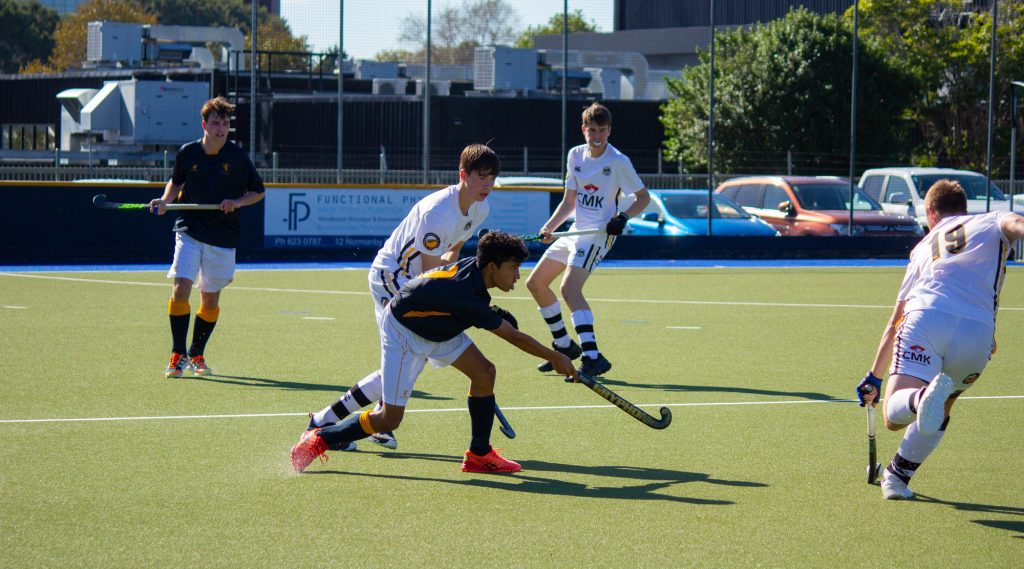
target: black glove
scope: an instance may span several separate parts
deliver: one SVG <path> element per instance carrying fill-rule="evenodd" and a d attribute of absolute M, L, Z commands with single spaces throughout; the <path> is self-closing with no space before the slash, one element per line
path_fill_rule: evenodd
<path fill-rule="evenodd" d="M 870 397 L 872 403 L 877 404 L 880 399 L 880 391 L 882 380 L 876 377 L 869 371 L 864 378 L 858 385 L 856 391 L 860 402 L 860 406 L 864 407 Z"/>
<path fill-rule="evenodd" d="M 505 320 L 509 322 L 514 328 L 518 330 L 518 323 L 516 318 L 510 312 L 495 305 L 490 308 L 499 315 Z"/>
<path fill-rule="evenodd" d="M 629 218 L 626 214 L 620 212 L 607 223 L 606 230 L 609 235 L 621 235 Z"/>

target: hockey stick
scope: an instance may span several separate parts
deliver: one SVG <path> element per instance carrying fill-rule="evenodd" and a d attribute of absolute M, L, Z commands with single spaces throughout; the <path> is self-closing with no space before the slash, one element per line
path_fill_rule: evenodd
<path fill-rule="evenodd" d="M 512 439 L 516 438 L 516 433 L 505 417 L 499 406 L 495 402 L 494 409 L 495 415 L 500 424 L 499 431 L 508 438 Z"/>
<path fill-rule="evenodd" d="M 590 235 L 605 233 L 605 229 L 589 229 L 585 230 L 581 230 L 557 232 L 550 234 L 550 237 L 556 239 L 562 237 Z M 529 234 L 517 236 L 524 242 L 541 241 L 545 237 L 541 234 Z"/>
<path fill-rule="evenodd" d="M 876 424 L 875 409 L 871 402 L 865 403 L 867 418 L 867 426 L 869 457 L 867 469 L 867 484 L 874 484 L 881 471 L 881 465 L 877 462 L 876 433 Z M 867 398 L 871 398 L 875 390 L 872 386 L 865 386 L 861 391 Z"/>
<path fill-rule="evenodd" d="M 95 206 L 102 209 L 125 210 L 144 210 L 148 211 L 151 206 L 147 203 L 125 203 L 109 202 L 104 194 L 100 194 L 93 197 L 92 201 Z M 220 210 L 220 204 L 187 204 L 172 203 L 164 205 L 167 211 L 182 210 L 201 211 L 199 210 L 212 211 Z"/>
<path fill-rule="evenodd" d="M 665 407 L 660 408 L 661 419 L 658 419 L 642 410 L 638 407 L 607 388 L 592 377 L 581 372 L 578 372 L 581 382 L 593 391 L 644 424 L 655 429 L 665 429 L 671 422 L 672 418 L 671 411 Z"/>

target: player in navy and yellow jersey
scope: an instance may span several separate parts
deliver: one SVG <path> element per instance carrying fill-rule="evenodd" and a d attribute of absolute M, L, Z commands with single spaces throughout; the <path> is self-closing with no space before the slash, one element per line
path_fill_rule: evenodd
<path fill-rule="evenodd" d="M 956 181 L 940 180 L 927 191 L 924 204 L 931 232 L 912 250 L 909 264 L 891 316 L 884 331 L 871 369 L 856 389 L 862 405 L 878 403 L 883 373 L 889 367 L 884 406 L 885 425 L 892 431 L 907 429 L 898 450 L 880 480 L 884 499 L 908 499 L 914 496 L 907 483 L 943 438 L 954 400 L 977 381 L 995 350 L 995 322 L 1008 252 L 1013 241 L 1024 238 L 1024 217 L 1004 210 L 968 216 L 966 194 Z"/>
<path fill-rule="evenodd" d="M 365 411 L 354 421 L 305 431 L 291 451 L 292 468 L 300 472 L 330 447 L 342 446 L 384 430 L 393 431 L 399 427 L 415 383 L 428 358 L 436 365 L 452 365 L 470 379 L 468 404 L 471 421 L 471 441 L 462 464 L 462 471 L 488 473 L 518 472 L 522 466 L 501 456 L 490 446 L 490 434 L 494 419 L 495 366 L 484 356 L 464 331 L 472 326 L 488 330 L 526 353 L 549 361 L 557 372 L 579 381 L 570 359 L 515 328 L 502 314 L 491 306 L 490 287 L 510 292 L 519 278 L 519 266 L 529 255 L 524 243 L 513 235 L 492 231 L 480 239 L 476 255 L 425 273 L 407 283 L 385 307 L 381 322 L 381 355 L 382 405 L 379 410 Z"/>
<path fill-rule="evenodd" d="M 235 269 L 235 251 L 240 235 L 239 208 L 260 202 L 264 195 L 264 184 L 248 155 L 239 147 L 227 139 L 233 107 L 223 96 L 206 101 L 201 110 L 203 135 L 201 139 L 183 145 L 177 154 L 172 175 L 161 197 L 150 202 L 150 210 L 163 216 L 166 204 L 174 202 L 209 204 L 219 204 L 220 211 L 182 211 L 175 225 L 175 251 L 172 265 L 167 276 L 174 279 L 171 298 L 168 307 L 172 339 L 172 352 L 165 373 L 166 377 L 180 377 L 186 367 L 190 367 L 196 376 L 212 373 L 205 361 L 204 350 L 219 316 L 220 291 L 232 281 Z M 185 351 L 191 310 L 189 302 L 192 288 L 196 282 L 201 294 L 201 303 L 196 315 L 191 346 Z"/>
<path fill-rule="evenodd" d="M 529 277 L 526 284 L 552 334 L 554 348 L 574 359 L 582 355 L 580 371 L 594 377 L 611 370 L 611 364 L 598 349 L 595 333 L 594 315 L 583 293 L 584 284 L 622 233 L 627 220 L 643 211 L 650 201 L 649 194 L 628 158 L 608 142 L 611 132 L 611 114 L 605 106 L 595 102 L 582 112 L 582 131 L 587 143 L 573 148 L 568 153 L 564 194 L 560 204 L 538 232 L 545 236 L 543 243 L 553 243 L 546 251 Z M 571 319 L 580 342 L 578 346 L 566 331 L 558 299 L 550 285 L 564 271 L 559 290 L 571 313 Z M 550 236 L 575 211 L 575 222 L 570 230 L 604 229 L 601 234 L 563 237 L 553 240 Z M 620 212 L 620 198 L 624 195 L 635 195 L 635 201 Z M 537 367 L 542 372 L 552 371 L 546 362 Z"/>

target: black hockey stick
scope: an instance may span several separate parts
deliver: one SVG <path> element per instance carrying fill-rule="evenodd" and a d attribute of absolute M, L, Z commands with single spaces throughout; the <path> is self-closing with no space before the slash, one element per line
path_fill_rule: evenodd
<path fill-rule="evenodd" d="M 93 197 L 92 201 L 95 206 L 102 209 L 123 210 L 144 210 L 148 211 L 151 206 L 147 203 L 125 203 L 109 202 L 104 194 L 100 194 Z M 220 210 L 220 204 L 188 204 L 170 203 L 165 205 L 165 209 L 169 211 L 180 210 L 188 210 L 197 211 L 201 210 L 212 211 Z"/>
<path fill-rule="evenodd" d="M 605 229 L 589 229 L 587 230 L 580 230 L 557 232 L 551 234 L 551 237 L 555 239 L 562 237 L 574 236 L 591 235 L 605 233 Z M 534 241 L 540 241 L 545 237 L 540 233 L 534 234 L 518 235 L 517 237 L 523 241 L 527 242 Z M 480 229 L 477 233 L 477 237 L 481 238 L 491 230 L 487 229 Z"/>
<path fill-rule="evenodd" d="M 867 426 L 869 457 L 867 469 L 867 484 L 874 484 L 881 471 L 881 465 L 877 462 L 876 431 L 876 421 L 874 405 L 869 401 L 865 403 L 867 418 Z M 875 389 L 870 386 L 866 385 L 861 390 L 867 400 L 872 399 Z"/>
<path fill-rule="evenodd" d="M 512 439 L 516 438 L 516 433 L 504 415 L 499 406 L 495 402 L 494 409 L 495 415 L 500 424 L 499 431 L 508 438 Z"/>
<path fill-rule="evenodd" d="M 662 418 L 658 419 L 642 410 L 638 407 L 612 391 L 597 381 L 593 377 L 578 371 L 581 382 L 593 391 L 644 424 L 655 429 L 665 429 L 671 422 L 672 418 L 671 411 L 665 407 L 661 407 L 660 412 Z"/>

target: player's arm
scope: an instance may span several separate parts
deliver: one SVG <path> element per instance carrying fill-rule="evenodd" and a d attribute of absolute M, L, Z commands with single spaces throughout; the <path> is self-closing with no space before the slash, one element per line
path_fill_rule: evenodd
<path fill-rule="evenodd" d="M 241 197 L 233 199 L 226 199 L 221 202 L 220 209 L 225 213 L 229 213 L 237 209 L 257 203 L 263 199 L 265 194 L 264 192 L 259 192 L 248 190 Z"/>
<path fill-rule="evenodd" d="M 900 300 L 895 305 L 891 316 L 884 329 L 871 367 L 868 373 L 857 387 L 857 393 L 862 403 L 869 402 L 874 406 L 880 399 L 881 385 L 892 359 L 895 334 L 897 326 L 904 314 L 905 300 Z M 862 391 L 868 385 L 875 391 L 869 396 Z"/>
<path fill-rule="evenodd" d="M 180 184 L 175 184 L 173 178 L 166 183 L 162 197 L 149 201 L 150 211 L 162 215 L 166 212 L 165 205 L 177 199 L 184 187 L 184 181 Z"/>
<path fill-rule="evenodd" d="M 580 380 L 577 373 L 568 357 L 554 350 L 548 348 L 529 335 L 521 332 L 512 326 L 508 321 L 503 319 L 500 326 L 490 331 L 526 353 L 546 360 L 551 363 L 555 371 L 566 377 L 572 377 L 576 383 Z"/>
<path fill-rule="evenodd" d="M 1002 217 L 1000 223 L 1000 227 L 1007 239 L 1012 242 L 1024 237 L 1024 216 L 1014 213 L 1010 213 Z"/>
<path fill-rule="evenodd" d="M 554 232 L 565 222 L 568 217 L 575 209 L 577 192 L 575 189 L 565 188 L 562 200 L 546 223 L 540 229 L 539 233 L 549 235 Z M 549 243 L 553 240 L 549 237 L 541 241 Z"/>
<path fill-rule="evenodd" d="M 439 257 L 442 264 L 449 264 L 458 261 L 460 253 L 466 241 L 460 241 L 455 244 L 445 253 Z"/>
<path fill-rule="evenodd" d="M 626 210 L 623 213 L 630 218 L 636 217 L 646 209 L 650 202 L 650 196 L 649 191 L 645 188 L 643 188 L 634 193 L 635 199 L 634 203 Z"/>

